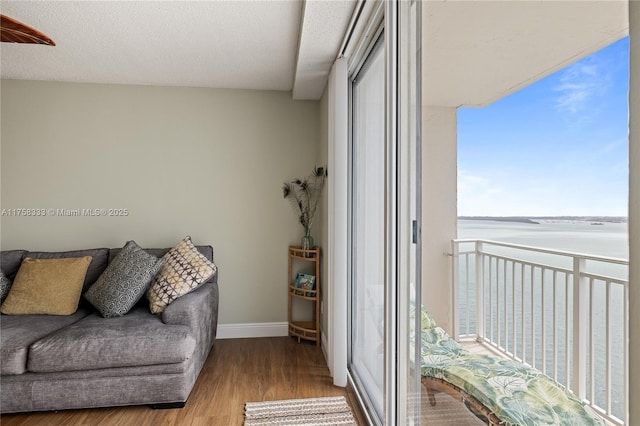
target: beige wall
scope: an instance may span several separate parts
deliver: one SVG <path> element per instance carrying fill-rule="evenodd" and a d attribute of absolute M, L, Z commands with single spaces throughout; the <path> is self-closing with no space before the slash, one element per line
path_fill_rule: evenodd
<path fill-rule="evenodd" d="M 422 114 L 423 118 L 422 125 L 422 211 L 422 301 L 439 325 L 451 334 L 453 309 L 452 298 L 452 268 L 451 257 L 447 255 L 451 250 L 451 241 L 457 234 L 457 108 L 423 105 Z"/>
<path fill-rule="evenodd" d="M 319 135 L 319 102 L 293 102 L 289 92 L 276 92 L 14 81 L 1 81 L 1 208 L 81 209 L 86 208 L 125 208 L 130 211 L 127 217 L 2 217 L 2 249 L 63 250 L 97 247 L 119 247 L 132 238 L 144 247 L 172 246 L 186 235 L 191 235 L 196 244 L 212 244 L 220 271 L 220 324 L 286 321 L 287 245 L 298 242 L 303 232 L 288 202 L 282 199 L 282 181 L 308 174 L 317 162 Z"/>

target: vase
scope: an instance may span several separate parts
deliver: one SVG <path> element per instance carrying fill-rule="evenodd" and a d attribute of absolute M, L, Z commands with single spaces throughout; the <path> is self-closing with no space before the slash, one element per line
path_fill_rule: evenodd
<path fill-rule="evenodd" d="M 314 244 L 313 238 L 310 234 L 310 229 L 305 229 L 305 235 L 302 237 L 301 242 L 301 246 L 303 250 L 309 250 L 313 248 Z M 311 255 L 307 253 L 305 253 L 305 257 L 310 257 Z"/>

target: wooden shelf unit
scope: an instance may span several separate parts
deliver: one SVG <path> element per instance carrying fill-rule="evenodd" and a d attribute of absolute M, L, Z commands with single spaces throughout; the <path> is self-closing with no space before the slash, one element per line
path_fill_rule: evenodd
<path fill-rule="evenodd" d="M 298 246 L 289 246 L 288 274 L 288 332 L 289 336 L 297 337 L 299 343 L 301 339 L 314 341 L 318 347 L 321 341 L 320 336 L 320 290 L 321 286 L 320 277 L 320 247 L 315 247 L 309 250 L 305 250 Z M 316 279 L 314 290 L 301 289 L 295 287 L 294 262 L 311 262 Z M 292 304 L 294 299 L 304 300 L 312 303 L 313 307 L 313 319 L 310 321 L 298 321 L 293 319 L 292 310 Z"/>

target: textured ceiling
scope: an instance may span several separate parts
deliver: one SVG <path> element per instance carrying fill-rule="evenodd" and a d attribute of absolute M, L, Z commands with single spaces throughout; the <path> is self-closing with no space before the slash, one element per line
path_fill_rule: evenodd
<path fill-rule="evenodd" d="M 299 1 L 30 1 L 3 1 L 1 5 L 1 12 L 37 29 L 50 36 L 57 43 L 55 47 L 1 43 L 2 78 L 83 82 L 279 90 L 292 90 L 303 4 Z"/>
<path fill-rule="evenodd" d="M 342 0 L 126 1 L 69 1 L 1 0 L 0 11 L 45 33 L 57 43 L 56 47 L 1 43 L 1 78 L 83 82 L 276 90 L 292 91 L 294 99 L 319 99 L 355 6 L 356 0 Z M 628 2 L 623 0 L 583 1 L 458 1 L 430 0 L 423 2 L 423 88 L 423 102 L 430 105 L 453 106 L 486 105 L 628 34 Z"/>
<path fill-rule="evenodd" d="M 326 82 L 328 72 L 336 59 L 338 50 L 346 33 L 350 18 L 353 12 L 356 2 L 355 0 L 332 1 L 316 0 L 306 0 L 303 14 L 303 18 L 293 91 L 293 98 L 298 99 L 320 99 Z"/>

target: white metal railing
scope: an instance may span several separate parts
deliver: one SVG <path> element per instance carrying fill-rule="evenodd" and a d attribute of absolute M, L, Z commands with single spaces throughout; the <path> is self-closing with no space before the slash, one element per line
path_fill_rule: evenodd
<path fill-rule="evenodd" d="M 537 368 L 571 390 L 609 421 L 618 425 L 626 424 L 628 408 L 628 260 L 598 256 L 484 240 L 453 240 L 453 258 L 454 336 L 457 340 L 474 339 L 491 347 L 505 356 Z"/>

